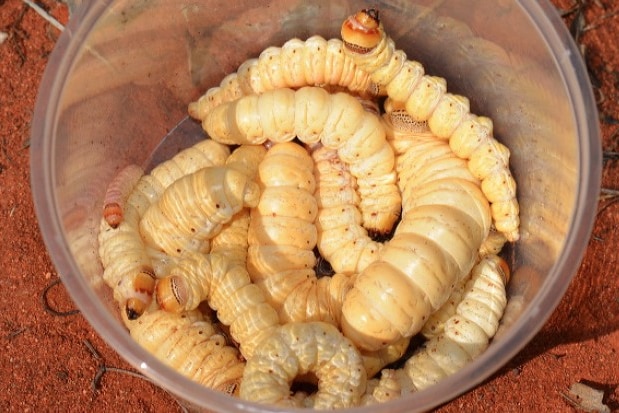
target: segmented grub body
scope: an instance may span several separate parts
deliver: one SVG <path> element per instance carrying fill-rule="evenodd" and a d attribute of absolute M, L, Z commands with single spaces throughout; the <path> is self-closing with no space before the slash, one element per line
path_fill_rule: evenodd
<path fill-rule="evenodd" d="M 245 207 L 255 206 L 259 198 L 259 190 L 257 184 L 248 179 L 247 175 L 233 168 L 220 166 L 222 167 L 207 167 L 180 178 L 171 184 L 156 202 L 146 212 L 140 222 L 140 231 L 147 244 L 172 256 L 179 256 L 188 251 L 208 252 L 210 245 L 209 241 L 221 230 L 223 225 L 231 220 L 233 216 Z"/>
<path fill-rule="evenodd" d="M 129 319 L 135 319 L 145 311 L 151 304 L 155 281 L 155 274 L 152 257 L 148 253 L 139 232 L 140 209 L 136 204 L 136 200 L 132 193 L 123 204 L 122 211 L 123 219 L 116 228 L 112 228 L 104 217 L 101 221 L 98 235 L 99 249 L 99 255 L 104 268 L 103 279 L 113 290 L 114 299 L 123 307 Z M 141 187 L 142 180 L 135 187 Z"/>
<path fill-rule="evenodd" d="M 225 337 L 217 332 L 211 323 L 205 320 L 199 312 L 195 311 L 181 314 L 175 314 L 160 310 L 144 313 L 137 321 L 131 322 L 130 333 L 133 339 L 158 359 L 181 374 L 207 387 L 233 395 L 238 395 L 245 365 L 236 348 L 227 345 Z"/>
<path fill-rule="evenodd" d="M 421 64 L 407 59 L 406 54 L 401 50 L 397 50 L 393 41 L 386 33 L 375 9 L 361 11 L 346 19 L 342 25 L 341 32 L 345 51 L 361 69 L 367 71 L 374 82 L 381 87 L 392 100 L 402 104 L 410 117 L 416 121 L 426 121 L 433 134 L 442 139 L 448 139 L 452 150 L 461 158 L 469 160 L 469 169 L 482 183 L 483 192 L 490 202 L 496 227 L 499 231 L 503 232 L 509 241 L 519 240 L 519 206 L 516 197 L 516 185 L 509 168 L 509 149 L 494 139 L 492 120 L 471 114 L 468 99 L 462 96 L 447 93 L 446 83 L 443 78 L 425 75 Z"/>
<path fill-rule="evenodd" d="M 265 304 L 264 294 L 254 286 L 249 287 L 250 280 L 245 270 L 248 244 L 247 237 L 249 225 L 249 210 L 244 208 L 232 217 L 212 239 L 210 255 L 206 256 L 191 253 L 185 254 L 177 266 L 171 268 L 164 278 L 159 280 L 156 287 L 156 297 L 160 307 L 167 311 L 177 312 L 193 310 L 203 301 L 207 301 L 210 306 L 217 311 L 221 322 L 229 326 L 231 334 L 239 344 L 244 357 L 250 357 L 256 344 L 260 341 L 264 334 L 269 334 L 269 328 L 279 324 L 278 316 L 270 306 Z M 267 150 L 262 146 L 244 145 L 234 150 L 226 160 L 225 166 L 238 171 L 251 179 L 255 178 L 258 166 Z M 222 299 L 227 293 L 241 303 Z"/>
<path fill-rule="evenodd" d="M 465 179 L 479 186 L 479 181 L 471 174 L 463 160 L 454 156 L 447 142 L 437 139 L 429 129 L 426 122 L 414 122 L 406 112 L 393 111 L 387 101 L 387 111 L 385 115 L 387 136 L 396 153 L 396 170 L 398 174 L 398 183 L 400 190 L 412 196 L 416 190 L 416 186 L 428 179 L 449 178 Z M 449 298 L 438 310 L 431 314 L 420 332 L 427 338 L 433 338 L 441 332 L 444 324 L 455 312 L 456 307 L 461 301 L 465 286 L 470 278 L 470 274 L 458 281 L 453 289 Z M 490 254 L 499 254 L 506 240 L 503 234 L 498 232 L 491 226 L 488 236 L 482 243 L 478 254 L 481 259 Z"/>
<path fill-rule="evenodd" d="M 248 239 L 248 232 L 250 220 L 249 208 L 243 208 L 240 212 L 236 213 L 228 223 L 224 224 L 220 232 L 211 239 L 211 252 L 221 253 L 232 263 L 245 266 L 247 261 Z M 257 174 L 258 166 L 266 154 L 266 148 L 262 145 L 242 145 L 234 150 L 231 155 L 227 158 L 225 165 L 244 173 L 250 180 L 255 180 Z"/>
<path fill-rule="evenodd" d="M 271 46 L 262 51 L 258 58 L 249 59 L 240 66 L 237 72 L 226 76 L 218 86 L 210 89 L 195 102 L 190 103 L 188 110 L 191 116 L 202 121 L 208 112 L 220 104 L 234 100 L 242 96 L 261 93 L 279 88 L 297 88 L 305 86 L 322 86 L 327 85 L 343 87 L 354 93 L 365 94 L 372 94 L 376 92 L 366 72 L 357 69 L 351 58 L 345 54 L 342 41 L 334 38 L 328 40 L 316 35 L 304 41 L 294 38 L 287 41 L 280 47 Z"/>
<path fill-rule="evenodd" d="M 362 397 L 360 404 L 364 406 L 387 402 L 398 398 L 410 392 L 414 391 L 412 384 L 405 374 L 402 369 L 395 370 L 393 369 L 383 369 L 379 378 L 373 378 L 368 381 L 365 393 Z"/>
<path fill-rule="evenodd" d="M 388 401 L 409 392 L 422 390 L 457 372 L 485 351 L 497 331 L 499 323 L 507 305 L 506 286 L 510 276 L 509 268 L 503 259 L 495 255 L 487 255 L 473 269 L 470 280 L 466 283 L 461 300 L 456 307 L 455 312 L 444 324 L 442 331 L 429 340 L 408 359 L 401 370 L 382 370 L 380 380 L 373 380 L 364 397 L 364 404 Z"/>
<path fill-rule="evenodd" d="M 412 175 L 416 175 L 417 183 L 421 174 L 426 173 L 434 178 L 439 174 L 445 177 L 456 177 L 468 180 L 481 186 L 479 180 L 468 171 L 459 167 L 453 169 L 453 165 L 460 166 L 464 164 L 462 159 L 453 157 L 453 152 L 446 142 L 437 138 L 430 130 L 426 122 L 415 121 L 404 111 L 397 109 L 388 98 L 385 105 L 386 111 L 384 117 L 388 141 L 394 149 L 396 156 L 396 171 L 398 175 L 398 187 L 403 192 L 405 188 L 405 183 L 409 181 Z M 499 254 L 507 240 L 504 234 L 498 231 L 493 223 L 487 237 L 482 244 L 479 253 L 480 257 L 490 254 Z M 425 162 L 431 160 L 435 161 L 441 157 L 445 160 L 431 168 L 425 168 Z"/>
<path fill-rule="evenodd" d="M 193 252 L 186 252 L 175 267 L 171 269 L 169 276 L 158 281 L 156 292 L 158 302 L 162 309 L 172 312 L 180 312 L 197 308 L 201 301 L 207 301 L 210 307 L 217 312 L 217 317 L 222 324 L 230 327 L 230 335 L 239 344 L 243 357 L 250 358 L 262 339 L 273 333 L 274 328 L 280 324 L 278 315 L 271 305 L 266 302 L 265 295 L 259 287 L 252 283 L 245 267 L 229 261 L 225 256 L 216 253 L 204 254 Z"/>
<path fill-rule="evenodd" d="M 338 156 L 346 163 L 357 182 L 364 227 L 369 231 L 381 234 L 389 232 L 399 216 L 401 199 L 395 183 L 394 158 L 393 150 L 386 141 L 384 127 L 379 117 L 367 111 L 357 99 L 346 93 L 330 94 L 323 89 L 315 87 L 304 87 L 296 91 L 284 88 L 266 92 L 262 94 L 245 96 L 232 102 L 221 104 L 208 113 L 203 122 L 203 127 L 211 138 L 225 144 L 261 144 L 268 140 L 275 143 L 291 141 L 295 137 L 307 144 L 314 144 L 320 141 L 323 146 L 337 150 Z"/>
<path fill-rule="evenodd" d="M 117 174 L 109 185 L 104 196 L 103 207 L 103 216 L 108 225 L 113 228 L 117 228 L 122 221 L 123 215 L 123 207 L 126 200 L 138 181 L 144 173 L 143 169 L 137 165 L 132 164 L 125 167 Z"/>
<path fill-rule="evenodd" d="M 460 303 L 462 301 L 465 288 L 470 279 L 471 273 L 457 282 L 448 300 L 436 311 L 432 313 L 420 331 L 421 334 L 427 339 L 434 338 L 443 332 L 445 324 L 456 312 L 457 307 Z"/>
<path fill-rule="evenodd" d="M 253 281 L 265 291 L 269 301 L 279 313 L 282 321 L 323 321 L 338 325 L 343 298 L 352 284 L 351 278 L 340 274 L 329 277 L 317 278 L 315 271 L 316 259 L 313 251 L 316 244 L 317 232 L 314 223 L 318 207 L 313 195 L 315 187 L 312 159 L 305 148 L 292 142 L 284 142 L 271 147 L 259 167 L 258 180 L 261 186 L 261 197 L 256 208 L 252 209 L 248 238 L 249 245 L 247 267 Z"/>
<path fill-rule="evenodd" d="M 356 181 L 346 166 L 339 158 L 336 151 L 325 147 L 322 147 L 312 152 L 316 184 L 315 197 L 317 201 L 318 209 L 316 225 L 318 231 L 317 246 L 321 256 L 327 260 L 336 273 L 353 274 L 360 272 L 378 257 L 382 244 L 372 239 L 362 224 L 362 218 L 359 209 L 359 196 L 356 190 Z"/>
<path fill-rule="evenodd" d="M 244 208 L 233 216 L 229 222 L 223 225 L 221 231 L 211 239 L 211 243 L 210 252 L 224 255 L 228 261 L 235 264 L 245 266 L 247 261 L 248 240 L 247 238 L 250 220 L 250 214 L 249 209 Z"/>
<path fill-rule="evenodd" d="M 447 93 L 444 79 L 425 75 L 421 65 L 408 59 L 386 35 L 374 11 L 361 11 L 343 24 L 343 41 L 315 36 L 304 42 L 296 39 L 263 51 L 257 59 L 251 59 L 188 108 L 213 139 L 199 145 L 218 145 L 207 154 L 190 148 L 141 178 L 129 173 L 111 184 L 106 196 L 100 237 L 102 261 L 126 316 L 124 321 L 136 339 L 160 359 L 187 376 L 218 390 L 237 395 L 249 400 L 293 406 L 336 408 L 386 401 L 410 391 L 419 390 L 456 371 L 484 350 L 495 332 L 505 304 L 506 264 L 496 255 L 505 242 L 518 239 L 518 206 L 509 166 L 509 151 L 493 138 L 491 120 L 470 113 L 467 98 Z M 237 350 L 226 346 L 225 339 L 194 309 L 204 300 L 212 307 L 248 361 L 246 369 Z M 366 386 L 366 378 L 402 356 L 412 336 L 420 330 L 430 339 L 400 370 L 386 369 Z M 385 118 L 364 109 L 375 105 L 339 91 L 341 87 L 365 95 L 387 94 Z M 309 396 L 289 391 L 293 380 L 318 377 L 318 392 Z M 316 278 L 314 245 L 337 271 L 332 277 Z M 401 215 L 401 220 L 392 239 L 384 245 L 371 240 L 369 234 L 387 234 Z M 151 302 L 156 276 L 164 276 L 156 285 L 158 311 Z M 295 137 L 314 150 L 311 158 L 304 147 L 291 142 Z M 230 157 L 228 145 L 241 145 Z M 214 152 L 226 156 L 211 164 Z"/>
<path fill-rule="evenodd" d="M 318 378 L 318 391 L 304 402 L 316 409 L 330 409 L 352 407 L 358 405 L 366 385 L 366 375 L 361 356 L 353 344 L 343 336 L 337 328 L 329 324 L 321 322 L 307 322 L 305 323 L 289 323 L 282 326 L 271 336 L 266 339 L 246 365 L 240 390 L 240 397 L 247 400 L 269 404 L 275 404 L 292 407 L 302 407 L 304 400 L 291 395 L 291 385 L 297 377 L 312 373 Z"/>
<path fill-rule="evenodd" d="M 491 232 L 483 243 L 479 252 L 479 259 L 484 265 L 478 263 L 473 269 L 469 275 L 458 282 L 447 302 L 438 310 L 432 314 L 421 330 L 421 334 L 428 339 L 435 337 L 443 331 L 445 322 L 456 313 L 456 309 L 463 299 L 466 289 L 470 284 L 470 280 L 473 275 L 480 271 L 487 271 L 491 269 L 491 265 L 487 263 L 487 260 L 494 261 L 498 261 L 503 272 L 509 277 L 509 269 L 506 263 L 497 257 L 502 248 L 505 239 L 500 234 Z"/>
<path fill-rule="evenodd" d="M 228 147 L 211 140 L 205 140 L 180 152 L 173 157 L 154 168 L 150 174 L 143 175 L 131 189 L 120 198 L 127 197 L 123 203 L 123 219 L 116 229 L 111 227 L 103 217 L 98 236 L 100 258 L 104 268 L 103 279 L 114 290 L 114 297 L 124 310 L 130 319 L 135 319 L 152 305 L 152 297 L 155 286 L 155 276 L 165 271 L 171 260 L 165 255 L 147 248 L 139 232 L 139 222 L 148 208 L 158 200 L 168 186 L 177 179 L 196 170 L 204 167 L 223 164 L 230 153 Z"/>
<path fill-rule="evenodd" d="M 159 196 L 174 182 L 180 178 L 206 167 L 223 165 L 226 160 L 230 155 L 230 147 L 211 140 L 203 140 L 185 149 L 178 153 L 168 160 L 158 165 L 151 170 L 150 174 L 159 185 Z M 157 189 L 156 184 L 152 189 Z"/>
<path fill-rule="evenodd" d="M 383 246 L 379 258 L 359 274 L 352 289 L 346 297 L 342 309 L 343 313 L 342 328 L 345 335 L 361 348 L 375 350 L 385 345 L 415 334 L 422 328 L 429 316 L 446 302 L 457 282 L 469 273 L 477 258 L 479 248 L 488 235 L 491 224 L 490 209 L 477 181 L 468 171 L 465 161 L 457 157 L 447 149 L 436 148 L 440 141 L 419 139 L 398 159 L 399 185 L 402 192 L 402 218 L 395 231 L 393 238 Z M 407 161 L 399 161 L 415 151 L 416 155 Z"/>

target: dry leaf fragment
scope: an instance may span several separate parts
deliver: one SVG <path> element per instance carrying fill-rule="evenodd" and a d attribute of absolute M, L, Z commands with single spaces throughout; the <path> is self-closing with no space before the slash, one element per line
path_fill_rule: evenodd
<path fill-rule="evenodd" d="M 560 393 L 571 405 L 580 410 L 592 413 L 610 413 L 610 408 L 603 403 L 604 392 L 593 388 L 583 383 L 578 382 L 571 385 L 568 393 Z"/>

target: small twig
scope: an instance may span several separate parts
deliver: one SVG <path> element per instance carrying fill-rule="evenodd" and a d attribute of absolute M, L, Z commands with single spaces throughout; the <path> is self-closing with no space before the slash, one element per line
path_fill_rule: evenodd
<path fill-rule="evenodd" d="M 606 113 L 600 113 L 600 118 L 601 122 L 610 125 L 615 125 L 619 124 L 619 119 L 618 119 L 613 116 Z"/>
<path fill-rule="evenodd" d="M 46 11 L 31 0 L 21 0 L 29 6 L 42 17 L 61 32 L 66 28 L 57 20 L 53 17 L 49 15 Z M 115 71 L 114 67 L 107 59 L 94 49 L 88 45 L 83 46 L 98 59 L 111 69 Z"/>
<path fill-rule="evenodd" d="M 619 152 L 615 151 L 603 151 L 603 161 L 614 160 L 618 160 L 619 158 Z"/>
<path fill-rule="evenodd" d="M 45 10 L 31 0 L 21 0 L 29 6 L 38 14 L 57 29 L 62 32 L 64 30 L 64 26 L 57 20 L 53 17 L 48 14 Z"/>
<path fill-rule="evenodd" d="M 598 20 L 589 23 L 586 19 L 586 11 L 592 4 L 598 7 L 605 7 L 597 1 L 581 0 L 577 0 L 572 6 L 566 10 L 558 9 L 567 26 L 571 35 L 579 50 L 586 66 L 590 81 L 594 91 L 597 105 L 599 107 L 605 102 L 606 98 L 601 86 L 602 83 L 599 78 L 599 74 L 591 64 L 589 60 L 589 56 L 586 43 L 582 41 L 584 34 L 601 26 L 603 21 L 616 15 L 619 11 L 606 13 Z M 602 110 L 599 111 L 602 115 Z"/>
<path fill-rule="evenodd" d="M 600 200 L 604 201 L 618 197 L 619 197 L 619 190 L 608 188 L 601 188 L 600 195 Z"/>
<path fill-rule="evenodd" d="M 57 285 L 61 283 L 61 279 L 59 278 L 50 283 L 48 286 L 46 286 L 41 295 L 41 302 L 44 309 L 49 313 L 55 316 L 69 316 L 77 314 L 80 312 L 78 309 L 75 309 L 67 311 L 60 311 L 55 309 L 50 306 L 49 301 L 47 296 L 50 290 Z"/>
<path fill-rule="evenodd" d="M 586 0 L 577 0 L 570 8 L 566 9 L 558 9 L 561 17 L 565 20 L 571 35 L 575 41 L 581 49 L 581 52 L 584 52 L 580 43 L 580 38 L 583 32 L 583 29 L 586 25 L 585 17 L 584 12 L 586 5 Z M 568 24 L 567 20 L 571 18 L 571 22 Z"/>
<path fill-rule="evenodd" d="M 26 32 L 19 27 L 20 26 L 27 9 L 28 8 L 22 8 L 14 22 L 8 27 L 8 36 L 6 40 L 12 42 L 14 49 L 18 56 L 20 60 L 20 65 L 24 64 L 26 60 L 26 56 L 25 52 L 24 41 L 28 36 Z"/>
<path fill-rule="evenodd" d="M 146 376 L 142 374 L 128 369 L 108 366 L 104 364 L 100 364 L 93 380 L 92 385 L 95 391 L 99 388 L 100 382 L 103 376 L 107 372 L 114 372 L 127 375 L 147 381 L 154 385 L 157 385 L 153 380 Z"/>
<path fill-rule="evenodd" d="M 10 332 L 10 333 L 5 336 L 6 340 L 10 340 L 16 337 L 26 331 L 26 328 L 22 327 Z"/>
<path fill-rule="evenodd" d="M 601 193 L 599 197 L 600 202 L 604 202 L 606 203 L 597 210 L 596 216 L 600 216 L 602 213 L 615 204 L 619 201 L 619 191 L 602 188 Z M 616 194 L 609 193 L 607 192 L 612 190 Z"/>
<path fill-rule="evenodd" d="M 88 339 L 84 339 L 83 342 L 92 355 L 96 360 L 101 361 L 103 360 L 100 354 L 99 353 Z"/>
<path fill-rule="evenodd" d="M 2 154 L 11 165 L 13 162 L 13 160 L 10 155 L 7 149 L 8 144 L 7 143 L 6 138 L 3 137 L 2 141 L 0 143 L 0 150 Z"/>
<path fill-rule="evenodd" d="M 577 10 L 575 18 L 570 26 L 570 31 L 574 39 L 581 49 L 583 56 L 585 55 L 584 51 L 584 47 L 582 45 L 580 41 L 582 35 L 585 31 L 586 23 L 584 12 L 582 7 Z"/>
<path fill-rule="evenodd" d="M 106 365 L 104 360 L 89 340 L 84 339 L 83 342 L 95 360 L 97 360 L 99 365 L 95 374 L 91 382 L 91 388 L 93 393 L 96 393 L 100 386 L 101 380 L 106 372 L 113 372 L 122 374 L 144 380 L 159 388 L 170 395 L 168 391 L 158 386 L 156 382 L 149 378 L 149 377 L 137 372 L 123 368 L 108 366 Z M 175 398 L 174 399 L 183 412 L 188 413 L 188 409 L 184 406 Z"/>
<path fill-rule="evenodd" d="M 598 20 L 592 23 L 585 25 L 582 29 L 583 33 L 588 31 L 593 30 L 601 26 L 605 20 L 612 18 L 618 15 L 619 15 L 619 10 L 618 10 L 606 13 L 599 18 Z"/>
<path fill-rule="evenodd" d="M 577 12 L 581 12 L 584 6 L 584 4 L 582 0 L 576 0 L 575 4 L 569 8 L 567 9 L 557 8 L 561 17 L 564 18 L 568 17 L 573 14 Z"/>

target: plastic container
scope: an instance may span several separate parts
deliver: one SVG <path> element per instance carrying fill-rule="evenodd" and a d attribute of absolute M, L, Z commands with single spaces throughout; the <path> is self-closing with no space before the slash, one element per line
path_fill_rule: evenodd
<path fill-rule="evenodd" d="M 32 129 L 31 151 L 33 195 L 42 233 L 55 265 L 73 299 L 97 332 L 131 364 L 192 406 L 215 411 L 268 411 L 270 407 L 252 404 L 207 390 L 170 370 L 133 342 L 121 323 L 109 290 L 101 281 L 96 239 L 106 183 L 123 167 L 132 162 L 147 166 L 155 156 L 170 156 L 190 141 L 175 141 L 159 146 L 166 134 L 185 117 L 187 104 L 268 45 L 280 45 L 291 37 L 338 37 L 342 19 L 367 5 L 357 1 L 313 1 L 287 0 L 119 1 L 90 1 L 78 10 L 52 53 L 39 93 Z M 509 292 L 511 298 L 503 326 L 489 349 L 474 363 L 432 388 L 366 411 L 426 411 L 478 385 L 513 357 L 536 334 L 555 308 L 580 264 L 592 227 L 600 182 L 601 152 L 596 109 L 581 56 L 552 5 L 546 0 L 461 0 L 429 1 L 391 1 L 374 1 L 389 33 L 410 58 L 423 62 L 427 73 L 447 78 L 448 90 L 470 97 L 472 112 L 493 118 L 496 136 L 512 150 L 511 166 L 519 186 L 523 237 L 511 250 L 513 276 Z"/>

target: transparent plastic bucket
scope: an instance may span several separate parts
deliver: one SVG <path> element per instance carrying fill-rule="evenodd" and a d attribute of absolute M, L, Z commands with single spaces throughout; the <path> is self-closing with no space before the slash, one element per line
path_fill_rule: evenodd
<path fill-rule="evenodd" d="M 317 33 L 326 38 L 338 37 L 343 18 L 368 5 L 354 1 L 253 0 L 249 1 L 109 1 L 89 1 L 76 12 L 51 55 L 40 89 L 32 127 L 31 151 L 33 196 L 42 234 L 53 261 L 74 301 L 95 329 L 129 363 L 193 407 L 214 411 L 274 411 L 274 407 L 248 403 L 205 388 L 169 369 L 135 343 L 124 328 L 108 287 L 103 284 L 97 250 L 97 234 L 106 186 L 119 170 L 132 162 L 146 167 L 156 159 L 164 159 L 203 136 L 198 132 L 179 140 L 161 143 L 166 135 L 186 116 L 187 104 L 267 46 L 280 44 L 293 37 L 306 38 Z M 389 34 L 410 57 L 423 63 L 427 73 L 447 78 L 448 90 L 470 98 L 472 112 L 493 118 L 496 137 L 511 149 L 511 167 L 516 178 L 521 209 L 521 240 L 509 249 L 513 274 L 509 290 L 510 302 L 500 330 L 487 352 L 467 367 L 433 387 L 366 411 L 425 411 L 450 400 L 487 379 L 528 343 L 554 310 L 578 268 L 588 242 L 594 218 L 601 175 L 601 152 L 596 110 L 585 69 L 577 49 L 552 5 L 545 0 L 393 1 L 374 1 Z"/>

